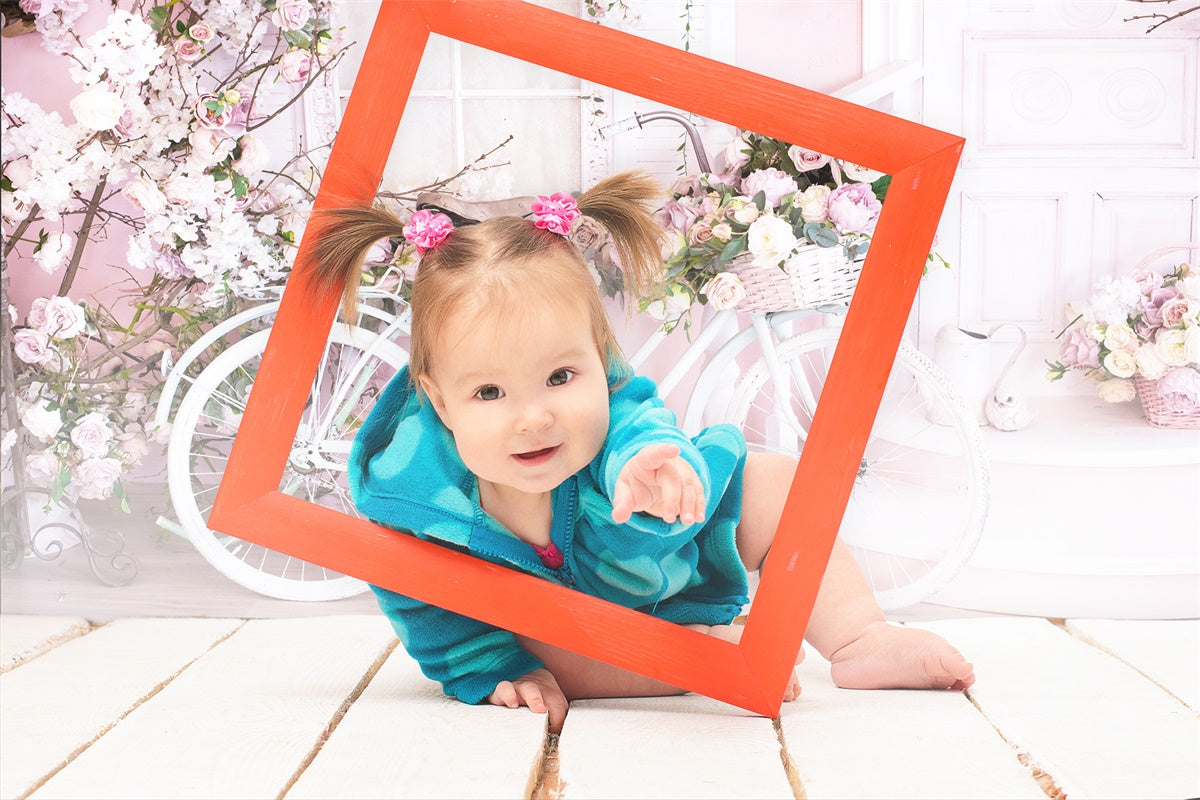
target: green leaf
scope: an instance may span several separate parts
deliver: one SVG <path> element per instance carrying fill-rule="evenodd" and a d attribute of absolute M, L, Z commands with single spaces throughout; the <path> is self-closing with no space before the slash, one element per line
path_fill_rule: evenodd
<path fill-rule="evenodd" d="M 14 189 L 13 184 L 8 176 L 0 176 L 0 190 L 12 192 Z"/>
<path fill-rule="evenodd" d="M 821 247 L 831 247 L 836 245 L 839 241 L 838 235 L 834 230 L 823 223 L 806 223 L 803 228 L 803 234 L 805 238 Z"/>
<path fill-rule="evenodd" d="M 726 244 L 718 258 L 719 262 L 726 263 L 746 249 L 747 243 L 746 237 L 735 237 Z"/>
<path fill-rule="evenodd" d="M 284 32 L 284 38 L 291 46 L 302 49 L 309 49 L 311 45 L 311 39 L 300 31 L 289 30 Z"/>
<path fill-rule="evenodd" d="M 151 26 L 156 32 L 161 32 L 166 26 L 169 16 L 170 4 L 151 8 L 148 14 Z"/>
<path fill-rule="evenodd" d="M 761 213 L 766 210 L 766 199 L 765 190 L 761 190 L 755 194 L 752 201 Z"/>
<path fill-rule="evenodd" d="M 249 185 L 248 180 L 242 175 L 236 172 L 231 172 L 231 181 L 235 197 L 240 198 L 244 197 L 248 194 Z"/>
<path fill-rule="evenodd" d="M 891 179 L 891 175 L 883 175 L 871 184 L 872 190 L 876 197 L 880 202 L 884 201 L 890 185 Z"/>
<path fill-rule="evenodd" d="M 186 33 L 187 27 L 182 20 L 177 20 L 175 26 L 176 31 L 181 34 Z"/>
<path fill-rule="evenodd" d="M 125 513 L 131 513 L 131 509 L 128 500 L 127 493 L 123 485 L 119 482 L 114 484 L 114 497 L 118 500 L 121 511 Z"/>

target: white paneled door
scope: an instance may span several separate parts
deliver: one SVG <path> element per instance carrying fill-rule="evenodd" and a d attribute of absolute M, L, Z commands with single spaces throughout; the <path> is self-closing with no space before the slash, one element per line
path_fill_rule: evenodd
<path fill-rule="evenodd" d="M 946 322 L 982 332 L 1001 322 L 1019 322 L 1035 342 L 1029 366 L 1054 353 L 1053 337 L 1066 323 L 1065 302 L 1086 298 L 1097 279 L 1130 271 L 1142 257 L 1163 246 L 1200 239 L 1200 154 L 1197 143 L 1197 84 L 1200 71 L 1200 20 L 1190 16 L 1146 34 L 1147 23 L 1125 19 L 1150 7 L 1119 0 L 931 0 L 924 5 L 924 122 L 965 136 L 967 145 L 941 227 L 940 249 L 954 264 L 953 276 L 933 276 L 923 289 L 920 328 L 924 343 Z M 1161 258 L 1159 266 L 1186 260 L 1186 253 Z M 1040 379 L 1040 369 L 1026 369 L 1026 380 Z"/>

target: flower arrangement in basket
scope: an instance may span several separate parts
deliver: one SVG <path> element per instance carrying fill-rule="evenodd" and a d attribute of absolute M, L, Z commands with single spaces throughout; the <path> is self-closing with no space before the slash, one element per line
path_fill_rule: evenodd
<path fill-rule="evenodd" d="M 719 310 L 776 311 L 847 302 L 853 290 L 891 179 L 888 175 L 749 131 L 733 139 L 718 156 L 715 172 L 689 175 L 678 180 L 657 216 L 671 236 L 666 263 L 666 285 L 662 295 L 643 299 L 641 309 L 663 320 L 668 330 L 678 324 L 695 304 L 710 304 Z M 931 253 L 930 260 L 946 264 L 939 256 Z"/>
<path fill-rule="evenodd" d="M 1110 402 L 1125 402 L 1138 395 L 1150 424 L 1161 427 L 1200 429 L 1200 275 L 1187 263 L 1182 264 L 1163 276 L 1146 266 L 1155 259 L 1173 250 L 1200 250 L 1200 244 L 1165 248 L 1149 255 L 1129 275 L 1118 278 L 1106 277 L 1096 284 L 1093 295 L 1084 303 L 1067 304 L 1073 320 L 1059 335 L 1062 340 L 1058 362 L 1047 362 L 1049 380 L 1059 380 L 1071 369 L 1081 370 L 1097 381 L 1099 397 Z"/>

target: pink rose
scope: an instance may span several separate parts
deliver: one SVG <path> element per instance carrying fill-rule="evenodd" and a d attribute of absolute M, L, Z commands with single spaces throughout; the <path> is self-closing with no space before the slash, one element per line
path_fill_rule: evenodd
<path fill-rule="evenodd" d="M 235 142 L 221 130 L 204 127 L 199 127 L 190 134 L 188 139 L 191 146 L 190 156 L 197 162 L 206 166 L 218 164 L 225 160 L 234 149 Z"/>
<path fill-rule="evenodd" d="M 453 229 L 453 224 L 451 220 L 446 214 L 433 212 L 427 209 L 422 209 L 413 213 L 403 228 L 402 232 L 406 240 L 413 245 L 419 255 L 423 255 L 428 250 L 435 247 L 449 237 Z"/>
<path fill-rule="evenodd" d="M 655 217 L 664 228 L 671 228 L 685 232 L 699 215 L 699 209 L 693 204 L 674 199 L 666 202 L 661 209 L 655 212 Z"/>
<path fill-rule="evenodd" d="M 815 170 L 828 164 L 830 160 L 829 156 L 795 145 L 788 148 L 788 155 L 796 169 L 801 172 L 805 172 Z"/>
<path fill-rule="evenodd" d="M 279 0 L 271 17 L 272 22 L 285 31 L 303 29 L 312 17 L 312 9 L 308 0 Z"/>
<path fill-rule="evenodd" d="M 1176 296 L 1162 305 L 1161 310 L 1162 327 L 1171 328 L 1182 327 L 1188 314 L 1189 306 L 1188 300 L 1181 296 Z"/>
<path fill-rule="evenodd" d="M 206 44 L 214 38 L 215 32 L 213 28 L 206 23 L 198 23 L 191 26 L 188 30 L 188 36 L 192 39 L 201 44 Z"/>
<path fill-rule="evenodd" d="M 42 331 L 31 328 L 23 328 L 14 333 L 14 351 L 16 356 L 26 363 L 37 365 L 45 363 L 51 359 L 53 352 L 50 347 L 49 337 Z"/>
<path fill-rule="evenodd" d="M 573 222 L 570 240 L 582 251 L 601 246 L 607 237 L 607 232 L 599 223 L 590 217 L 581 216 Z"/>
<path fill-rule="evenodd" d="M 882 206 L 869 185 L 862 183 L 847 183 L 833 190 L 828 198 L 827 209 L 828 217 L 841 233 L 868 233 L 873 231 Z"/>
<path fill-rule="evenodd" d="M 241 174 L 248 177 L 255 175 L 266 166 L 270 156 L 269 147 L 260 139 L 248 134 L 242 136 L 238 143 L 240 151 L 240 156 L 234 164 L 236 170 Z"/>
<path fill-rule="evenodd" d="M 754 198 L 761 190 L 765 195 L 767 208 L 777 208 L 784 196 L 794 194 L 798 189 L 795 180 L 781 170 L 774 168 L 769 168 L 754 171 L 743 180 L 742 187 L 742 193 L 749 198 Z"/>
<path fill-rule="evenodd" d="M 1140 304 L 1143 314 L 1143 323 L 1151 327 L 1161 327 L 1163 324 L 1162 307 L 1170 301 L 1177 297 L 1179 293 L 1174 287 L 1161 287 L 1152 290 L 1148 295 L 1143 297 Z"/>
<path fill-rule="evenodd" d="M 44 307 L 45 317 L 40 329 L 51 338 L 62 340 L 73 338 L 83 331 L 85 323 L 85 315 L 82 307 L 66 297 L 56 296 L 48 300 Z"/>
<path fill-rule="evenodd" d="M 186 63 L 191 63 L 200 59 L 204 55 L 204 50 L 202 45 L 190 39 L 182 37 L 175 42 L 174 51 L 179 59 Z"/>
<path fill-rule="evenodd" d="M 575 198 L 568 194 L 559 191 L 549 196 L 537 196 L 531 205 L 536 227 L 548 230 L 563 236 L 570 236 L 571 224 L 581 213 Z"/>
<path fill-rule="evenodd" d="M 99 412 L 90 412 L 78 420 L 71 431 L 70 437 L 84 458 L 98 458 L 103 456 L 108 452 L 109 443 L 113 437 L 113 432 L 108 423 L 108 419 Z"/>
<path fill-rule="evenodd" d="M 122 472 L 120 462 L 114 458 L 89 458 L 81 463 L 75 471 L 74 482 L 78 489 L 79 497 L 86 499 L 103 499 L 111 496 L 114 484 L 120 479 Z"/>
<path fill-rule="evenodd" d="M 1132 278 L 1135 282 L 1138 288 L 1139 293 L 1144 294 L 1148 294 L 1155 289 L 1160 287 L 1162 283 L 1162 276 L 1149 267 L 1138 270 L 1132 274 Z"/>
<path fill-rule="evenodd" d="M 198 124 L 205 128 L 214 129 L 224 128 L 233 119 L 234 111 L 234 106 L 225 102 L 214 93 L 205 93 L 200 95 L 194 104 L 193 111 Z"/>
<path fill-rule="evenodd" d="M 37 15 L 42 11 L 43 4 L 43 0 L 20 0 L 19 6 L 26 14 Z"/>
<path fill-rule="evenodd" d="M 1081 366 L 1094 367 L 1099 366 L 1100 343 L 1088 335 L 1080 328 L 1072 328 L 1068 333 L 1061 347 L 1060 356 L 1062 363 L 1068 366 Z"/>
<path fill-rule="evenodd" d="M 704 286 L 702 292 L 707 298 L 709 303 L 717 310 L 724 310 L 733 308 L 745 298 L 746 294 L 745 287 L 737 275 L 727 272 L 718 274 Z"/>
<path fill-rule="evenodd" d="M 27 316 L 27 324 L 31 327 L 36 328 L 40 328 L 44 327 L 46 320 L 46 314 L 45 310 L 48 302 L 48 298 L 40 297 L 32 301 L 30 310 Z"/>
<path fill-rule="evenodd" d="M 35 486 L 50 487 L 58 470 L 58 459 L 50 452 L 42 450 L 26 458 L 25 463 L 26 476 Z"/>
<path fill-rule="evenodd" d="M 143 177 L 135 177 L 128 181 L 121 190 L 121 194 L 133 205 L 148 216 L 160 213 L 166 206 L 166 198 L 154 183 Z"/>
<path fill-rule="evenodd" d="M 1171 411 L 1177 413 L 1190 413 L 1200 410 L 1200 372 L 1191 367 L 1177 367 L 1169 372 L 1157 382 L 1157 392 L 1164 405 Z"/>
<path fill-rule="evenodd" d="M 294 48 L 285 53 L 279 60 L 279 68 L 281 76 L 285 82 L 292 84 L 302 83 L 307 80 L 311 72 L 312 62 L 311 53 L 306 50 Z"/>
<path fill-rule="evenodd" d="M 153 264 L 154 271 L 168 279 L 188 278 L 194 277 L 194 271 L 188 267 L 175 252 L 161 252 L 154 255 Z"/>
<path fill-rule="evenodd" d="M 694 224 L 687 232 L 687 240 L 690 245 L 699 245 L 709 241 L 713 238 L 713 227 L 711 222 L 705 219 L 701 219 Z"/>

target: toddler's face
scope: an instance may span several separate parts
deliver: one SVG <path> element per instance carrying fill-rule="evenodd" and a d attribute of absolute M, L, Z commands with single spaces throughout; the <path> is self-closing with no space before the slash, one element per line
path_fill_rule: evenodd
<path fill-rule="evenodd" d="M 548 492 L 588 464 L 602 448 L 609 422 L 609 397 L 605 367 L 597 349 L 586 312 L 571 312 L 553 304 L 533 302 L 519 314 L 453 314 L 433 346 L 431 375 L 421 376 L 421 383 L 443 423 L 452 431 L 461 458 L 478 480 L 492 483 L 498 491 L 510 490 L 532 494 Z"/>

